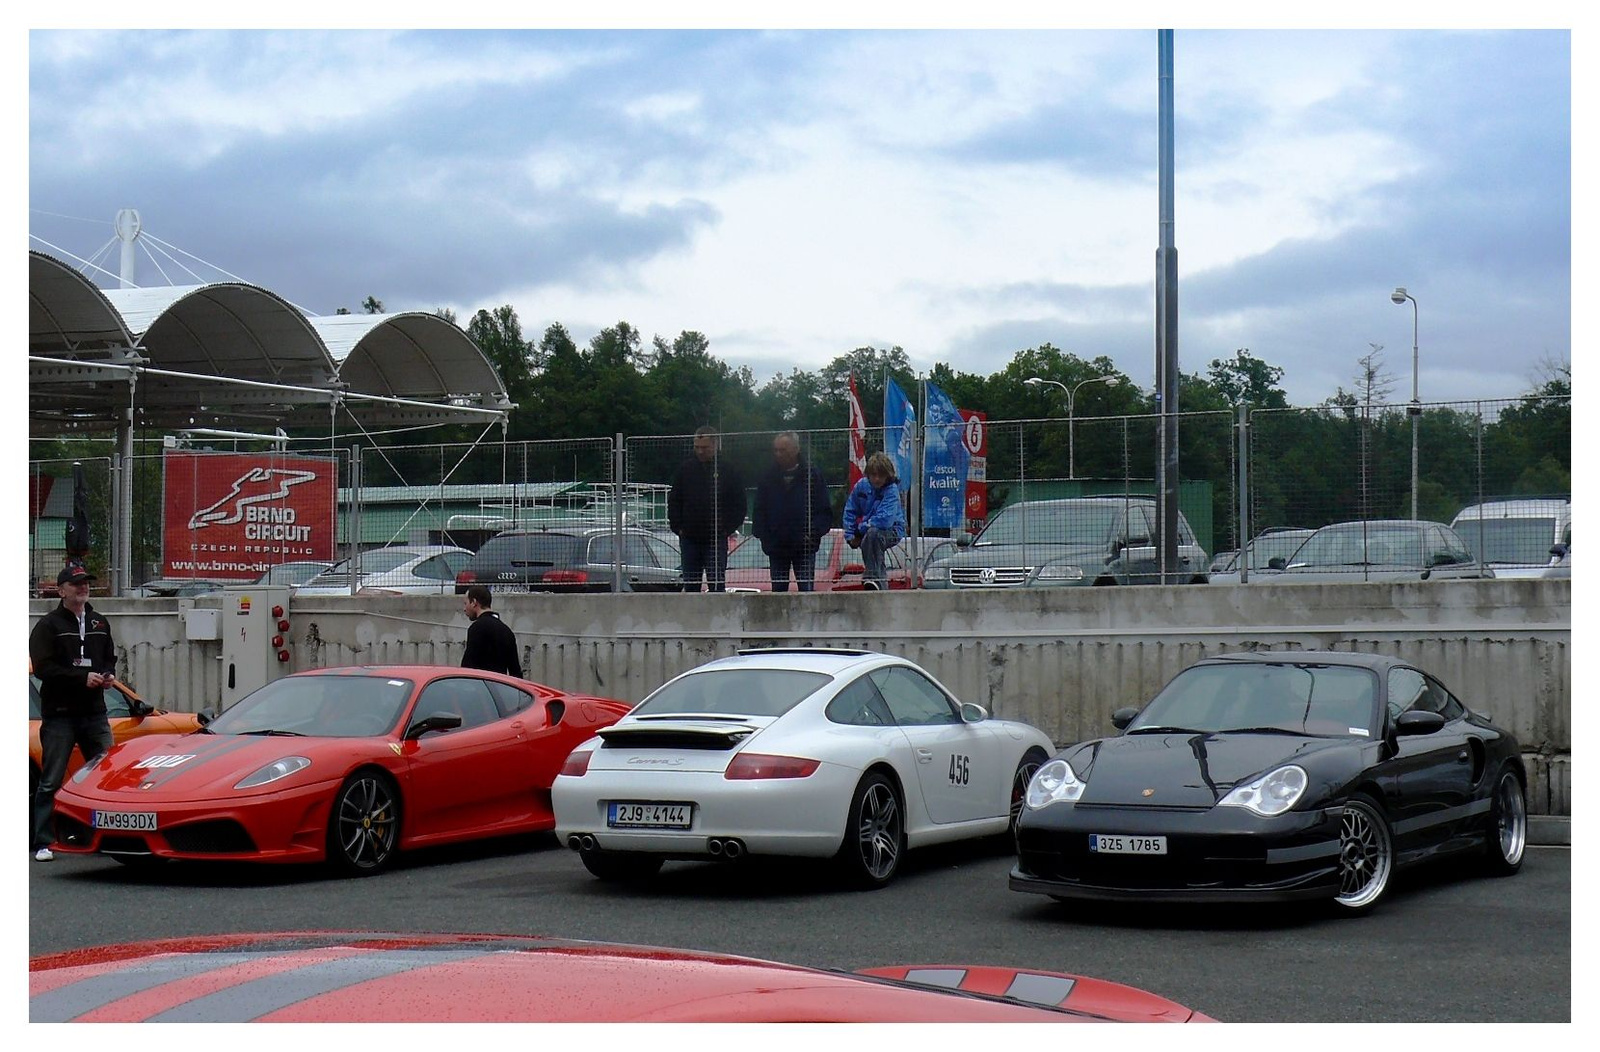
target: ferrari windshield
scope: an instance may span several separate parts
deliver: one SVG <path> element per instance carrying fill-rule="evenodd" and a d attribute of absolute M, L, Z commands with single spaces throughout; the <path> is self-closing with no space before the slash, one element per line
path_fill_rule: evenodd
<path fill-rule="evenodd" d="M 1202 733 L 1250 730 L 1261 732 L 1281 731 L 1319 736 L 1371 737 L 1377 712 L 1377 677 L 1368 669 L 1343 666 L 1253 663 L 1200 665 L 1184 671 L 1163 689 L 1127 727 L 1125 734 L 1192 731 Z"/>
<path fill-rule="evenodd" d="M 697 713 L 775 717 L 781 715 L 831 681 L 831 677 L 822 673 L 784 669 L 724 668 L 691 674 L 668 683 L 634 708 L 632 715 L 675 713 Z"/>
<path fill-rule="evenodd" d="M 208 732 L 227 735 L 264 734 L 272 732 L 327 737 L 364 737 L 382 735 L 394 729 L 412 693 L 413 681 L 379 676 L 336 675 L 315 675 L 282 678 L 251 693 L 206 726 Z"/>

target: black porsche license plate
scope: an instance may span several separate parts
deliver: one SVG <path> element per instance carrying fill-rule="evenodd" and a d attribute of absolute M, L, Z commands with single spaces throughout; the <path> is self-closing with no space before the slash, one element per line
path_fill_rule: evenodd
<path fill-rule="evenodd" d="M 1166 836 L 1144 836 L 1089 834 L 1089 852 L 1100 854 L 1164 855 L 1167 851 Z"/>

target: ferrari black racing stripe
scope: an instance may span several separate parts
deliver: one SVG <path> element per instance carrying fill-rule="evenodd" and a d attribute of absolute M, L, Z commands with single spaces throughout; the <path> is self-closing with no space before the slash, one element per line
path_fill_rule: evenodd
<path fill-rule="evenodd" d="M 204 740 L 197 744 L 186 744 L 186 749 L 190 750 L 193 758 L 175 766 L 143 770 L 143 780 L 153 788 L 161 786 L 174 778 L 198 769 L 207 763 L 255 743 L 255 738 L 240 739 L 236 737 L 231 740 Z"/>
<path fill-rule="evenodd" d="M 118 970 L 88 978 L 30 998 L 29 1017 L 31 1022 L 66 1022 L 123 998 L 171 981 L 189 978 L 244 963 L 260 955 L 245 953 L 209 953 L 202 955 L 189 955 L 152 958 Z"/>
<path fill-rule="evenodd" d="M 311 964 L 301 968 L 255 979 L 196 999 L 150 1018 L 149 1022 L 248 1022 L 308 999 L 369 981 L 420 968 L 460 963 L 497 952 L 493 950 L 419 951 L 398 950 L 375 952 Z"/>
<path fill-rule="evenodd" d="M 1399 834 L 1408 833 L 1432 825 L 1448 823 L 1489 811 L 1493 803 L 1488 799 L 1482 799 L 1403 821 L 1394 823 L 1394 833 Z"/>

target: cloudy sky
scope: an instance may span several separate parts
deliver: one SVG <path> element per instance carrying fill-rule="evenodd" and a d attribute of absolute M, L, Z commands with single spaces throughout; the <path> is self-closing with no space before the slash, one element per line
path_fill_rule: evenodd
<path fill-rule="evenodd" d="M 714 353 L 764 379 L 795 366 L 814 368 L 859 345 L 902 346 L 919 369 L 940 361 L 984 375 L 1044 341 L 1087 358 L 1105 354 L 1140 385 L 1153 386 L 1154 255 L 1157 244 L 1157 33 L 1079 29 L 992 31 L 31 31 L 28 51 L 29 247 L 89 258 L 109 242 L 117 209 L 137 207 L 147 232 L 211 265 L 185 260 L 206 280 L 226 272 L 272 289 L 313 314 L 330 314 L 375 294 L 389 310 L 514 306 L 531 338 L 558 321 L 581 341 L 622 319 L 649 335 L 704 331 Z M 1311 405 L 1354 383 L 1356 359 L 1381 343 L 1395 401 L 1410 397 L 1412 309 L 1389 301 L 1393 286 L 1406 285 L 1419 303 L 1423 401 L 1517 396 L 1571 355 L 1571 53 L 1567 31 L 1178 31 L 1174 45 L 1181 367 L 1192 373 L 1242 347 L 1282 368 L 1291 401 Z M 141 255 L 140 284 L 169 282 Z M 160 259 L 173 283 L 197 280 Z"/>

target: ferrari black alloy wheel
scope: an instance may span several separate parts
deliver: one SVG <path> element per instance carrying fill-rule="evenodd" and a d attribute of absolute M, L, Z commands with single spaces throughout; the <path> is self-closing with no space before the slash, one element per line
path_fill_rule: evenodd
<path fill-rule="evenodd" d="M 903 808 L 893 783 L 881 773 L 868 772 L 857 786 L 850 803 L 845 838 L 840 850 L 839 860 L 851 882 L 866 888 L 886 886 L 894 877 L 905 849 L 905 838 Z"/>
<path fill-rule="evenodd" d="M 396 854 L 400 828 L 400 804 L 398 795 L 388 777 L 376 771 L 357 771 L 348 777 L 335 796 L 330 814 L 327 836 L 328 861 L 336 868 L 349 875 L 371 875 L 385 868 Z"/>
<path fill-rule="evenodd" d="M 1040 750 L 1036 748 L 1028 751 L 1020 761 L 1013 778 L 1010 795 L 1009 814 L 1009 832 L 1014 835 L 1023 808 L 1028 786 L 1033 776 L 1046 761 L 1048 757 Z"/>
<path fill-rule="evenodd" d="M 604 881 L 635 881 L 647 879 L 659 872 L 663 864 L 663 859 L 652 855 L 630 852 L 609 852 L 601 850 L 580 851 L 581 861 L 591 874 Z"/>
<path fill-rule="evenodd" d="M 1524 788 L 1515 770 L 1507 769 L 1502 772 L 1493 794 L 1486 850 L 1488 868 L 1494 874 L 1509 875 L 1520 870 L 1525 851 L 1527 834 L 1527 821 Z"/>
<path fill-rule="evenodd" d="M 1392 873 L 1394 857 L 1392 834 L 1389 824 L 1375 803 L 1365 795 L 1355 794 L 1347 801 L 1341 821 L 1339 867 L 1339 890 L 1334 902 L 1347 913 L 1365 913 L 1375 906 L 1386 889 Z"/>

